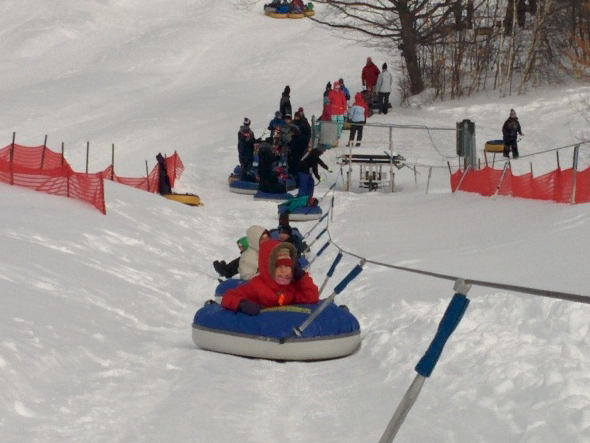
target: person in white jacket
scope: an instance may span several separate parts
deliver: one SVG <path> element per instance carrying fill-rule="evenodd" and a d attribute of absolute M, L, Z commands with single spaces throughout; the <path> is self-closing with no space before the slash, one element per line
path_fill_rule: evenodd
<path fill-rule="evenodd" d="M 245 280 L 249 280 L 257 274 L 258 270 L 258 262 L 259 246 L 261 242 L 269 239 L 269 234 L 267 230 L 260 226 L 254 225 L 247 229 L 246 234 L 248 242 L 248 249 L 242 253 L 240 257 L 238 269 L 241 279 Z"/>
<path fill-rule="evenodd" d="M 376 86 L 376 91 L 378 92 L 379 114 L 387 114 L 389 105 L 389 96 L 392 91 L 392 85 L 393 79 L 391 73 L 387 69 L 387 65 L 385 62 L 382 67 L 382 72 L 379 74 Z"/>

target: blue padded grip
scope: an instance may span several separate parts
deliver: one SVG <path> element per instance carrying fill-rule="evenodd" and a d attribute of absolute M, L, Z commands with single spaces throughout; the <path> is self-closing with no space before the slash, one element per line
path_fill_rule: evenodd
<path fill-rule="evenodd" d="M 363 269 L 361 265 L 356 265 L 351 271 L 334 289 L 334 294 L 338 294 L 343 291 L 350 281 L 351 281 L 358 276 Z"/>
<path fill-rule="evenodd" d="M 448 339 L 459 323 L 470 302 L 465 295 L 455 294 L 443 316 L 439 325 L 435 336 L 426 352 L 415 367 L 417 373 L 425 377 L 430 376 L 437 362 Z"/>
<path fill-rule="evenodd" d="M 343 256 L 344 255 L 340 252 L 339 252 L 329 270 L 327 274 L 330 277 L 332 277 L 336 267 L 342 258 Z"/>

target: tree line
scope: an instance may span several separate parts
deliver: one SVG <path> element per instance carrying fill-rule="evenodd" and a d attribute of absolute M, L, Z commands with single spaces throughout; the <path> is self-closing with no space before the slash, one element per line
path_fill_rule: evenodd
<path fill-rule="evenodd" d="M 556 82 L 574 75 L 588 77 L 590 65 L 590 0 L 315 0 L 315 3 L 327 5 L 326 14 L 314 17 L 314 21 L 330 28 L 346 31 L 357 41 L 395 56 L 401 53 L 401 69 L 400 88 L 403 100 L 429 89 L 439 98 L 458 98 L 483 90 L 495 89 L 504 95 L 525 92 L 527 88 L 549 82 Z"/>

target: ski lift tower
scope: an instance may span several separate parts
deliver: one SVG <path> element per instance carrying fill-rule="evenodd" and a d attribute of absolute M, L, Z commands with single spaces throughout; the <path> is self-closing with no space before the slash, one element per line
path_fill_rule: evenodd
<path fill-rule="evenodd" d="M 464 158 L 464 167 L 469 168 L 476 169 L 477 164 L 477 160 L 475 136 L 475 123 L 467 119 L 466 119 L 461 122 L 457 122 L 456 126 L 457 130 L 456 132 L 457 138 L 456 147 L 457 155 Z"/>

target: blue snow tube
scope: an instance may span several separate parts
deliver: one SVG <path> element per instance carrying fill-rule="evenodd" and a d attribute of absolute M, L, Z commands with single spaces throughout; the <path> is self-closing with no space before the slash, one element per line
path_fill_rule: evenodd
<path fill-rule="evenodd" d="M 288 200 L 293 198 L 293 195 L 289 193 L 279 193 L 277 194 L 273 193 L 269 193 L 261 191 L 257 191 L 254 195 L 254 199 L 257 200 L 283 201 Z"/>
<path fill-rule="evenodd" d="M 289 219 L 292 221 L 301 221 L 316 220 L 322 217 L 323 212 L 320 206 L 304 206 L 298 207 L 289 212 Z M 285 206 L 278 206 L 278 213 L 280 214 L 288 212 Z"/>
<path fill-rule="evenodd" d="M 234 193 L 252 195 L 256 194 L 258 191 L 258 182 L 248 182 L 240 180 L 235 180 L 229 184 L 230 191 Z"/>
<path fill-rule="evenodd" d="M 197 311 L 194 318 L 193 325 L 198 325 L 207 328 L 261 337 L 280 339 L 290 334 L 294 327 L 300 326 L 312 312 L 320 306 L 321 302 L 313 304 L 299 304 L 263 309 L 258 316 L 251 316 L 225 309 L 216 303 L 209 303 Z M 309 338 L 336 335 L 360 331 L 360 326 L 357 319 L 346 309 L 330 303 L 325 308 L 319 315 L 302 333 L 302 338 Z"/>
<path fill-rule="evenodd" d="M 237 287 L 246 282 L 246 281 L 247 280 L 230 278 L 221 282 L 216 288 L 215 291 L 215 297 L 222 297 L 225 293 L 227 290 L 236 288 Z"/>

